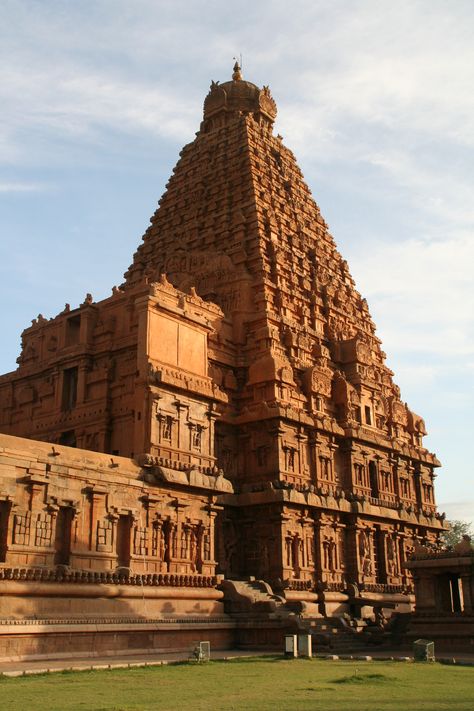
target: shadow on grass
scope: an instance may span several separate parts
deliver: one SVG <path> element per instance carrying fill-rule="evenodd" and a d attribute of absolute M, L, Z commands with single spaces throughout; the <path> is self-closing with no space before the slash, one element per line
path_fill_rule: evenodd
<path fill-rule="evenodd" d="M 358 685 L 375 682 L 379 683 L 388 682 L 393 683 L 393 679 L 382 674 L 378 673 L 366 674 L 362 674 L 354 673 L 353 675 L 342 677 L 334 680 L 330 683 L 339 684 L 354 684 Z"/>
<path fill-rule="evenodd" d="M 253 664 L 260 663 L 275 662 L 288 661 L 288 659 L 282 655 L 269 654 L 267 655 L 261 655 L 253 657 L 238 657 L 227 659 L 213 659 L 210 661 L 214 664 L 218 664 L 222 663 L 227 664 L 231 663 L 234 664 Z"/>

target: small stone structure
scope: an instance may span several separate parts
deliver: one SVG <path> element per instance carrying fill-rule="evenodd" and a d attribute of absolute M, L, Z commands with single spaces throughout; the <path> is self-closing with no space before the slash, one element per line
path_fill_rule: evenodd
<path fill-rule="evenodd" d="M 461 650 L 474 652 L 474 548 L 468 535 L 452 549 L 434 550 L 420 545 L 404 566 L 412 572 L 414 581 L 416 605 L 408 630 L 408 638 L 426 637 L 435 641 L 436 649 L 457 651 Z"/>

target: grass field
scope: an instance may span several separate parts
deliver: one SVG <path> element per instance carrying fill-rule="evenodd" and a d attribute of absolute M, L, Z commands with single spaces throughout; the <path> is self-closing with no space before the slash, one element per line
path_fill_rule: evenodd
<path fill-rule="evenodd" d="M 188 664 L 118 670 L 74 672 L 0 679 L 0 708 L 4 711 L 54 711 L 85 710 L 89 711 L 174 710 L 184 711 L 247 710 L 297 711 L 302 709 L 332 711 L 430 711 L 447 710 L 474 711 L 474 668 L 403 662 L 296 660 L 267 657 L 196 665 Z"/>

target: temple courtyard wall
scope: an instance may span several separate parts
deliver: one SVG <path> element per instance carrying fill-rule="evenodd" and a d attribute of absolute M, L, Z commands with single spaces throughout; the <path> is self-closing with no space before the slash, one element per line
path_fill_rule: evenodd
<path fill-rule="evenodd" d="M 129 459 L 0 434 L 0 660 L 110 654 L 190 650 L 198 640 L 209 640 L 213 649 L 228 649 L 240 644 L 279 647 L 288 624 L 285 620 L 247 619 L 240 622 L 224 611 L 224 592 L 218 588 L 224 576 L 215 574 L 214 528 L 219 496 L 232 490 L 231 483 L 221 477 L 195 471 L 161 472 L 174 482 L 157 486 L 143 481 L 150 473 Z"/>

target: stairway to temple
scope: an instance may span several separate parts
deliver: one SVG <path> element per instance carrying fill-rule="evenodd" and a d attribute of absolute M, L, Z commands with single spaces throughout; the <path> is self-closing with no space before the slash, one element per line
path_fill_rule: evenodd
<path fill-rule="evenodd" d="M 225 594 L 224 602 L 226 612 L 237 618 L 248 620 L 254 619 L 265 620 L 274 620 L 280 623 L 286 623 L 288 627 L 287 633 L 312 634 L 313 653 L 341 654 L 369 653 L 372 646 L 368 644 L 368 638 L 364 632 L 365 626 L 359 625 L 353 628 L 345 619 L 338 617 L 305 617 L 295 612 L 293 604 L 287 602 L 284 597 L 274 594 L 270 586 L 263 580 L 227 580 L 222 583 L 221 588 Z"/>
<path fill-rule="evenodd" d="M 304 619 L 299 621 L 299 626 L 301 630 L 311 634 L 312 638 L 313 653 L 344 654 L 350 654 L 354 652 L 358 652 L 367 651 L 367 639 L 362 630 L 358 631 L 348 626 L 343 619 L 336 617 L 329 618 L 318 618 Z"/>

